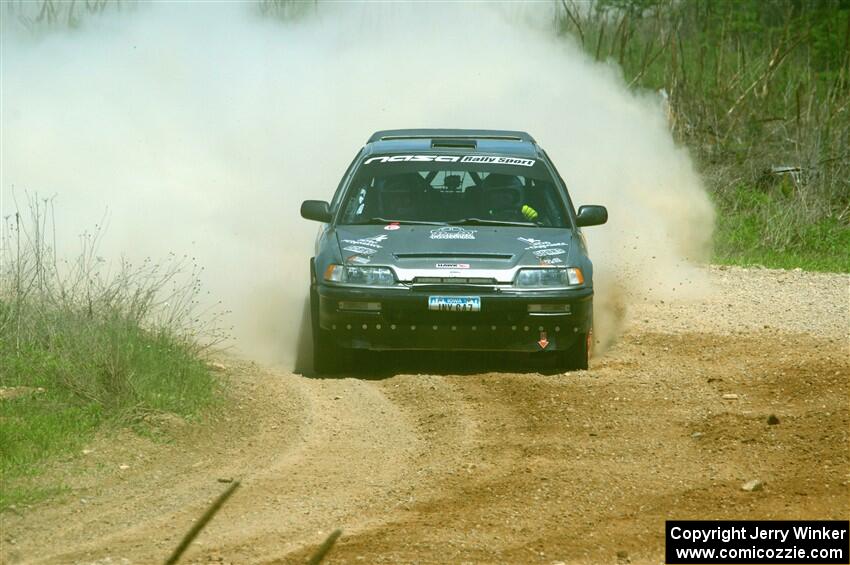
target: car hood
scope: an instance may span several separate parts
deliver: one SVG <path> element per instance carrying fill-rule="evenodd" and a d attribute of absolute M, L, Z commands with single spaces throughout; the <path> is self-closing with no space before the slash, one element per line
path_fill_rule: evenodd
<path fill-rule="evenodd" d="M 510 282 L 518 268 L 525 266 L 567 265 L 572 243 L 572 230 L 561 228 L 537 228 L 506 226 L 444 226 L 391 224 L 393 225 L 337 226 L 336 234 L 343 260 L 348 264 L 392 266 L 400 281 L 411 281 L 419 277 L 464 278 L 486 278 L 501 282 Z"/>

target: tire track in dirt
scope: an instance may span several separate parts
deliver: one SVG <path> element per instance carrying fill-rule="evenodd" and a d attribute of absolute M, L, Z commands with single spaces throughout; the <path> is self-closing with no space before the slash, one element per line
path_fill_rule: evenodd
<path fill-rule="evenodd" d="M 462 452 L 464 443 L 474 431 L 467 429 L 468 419 L 463 416 L 464 407 L 436 382 L 429 386 L 429 398 L 418 404 L 415 416 L 405 412 L 403 404 L 393 401 L 391 397 L 405 394 L 394 389 L 416 388 L 423 383 L 374 382 L 350 379 L 316 380 L 297 378 L 296 383 L 312 396 L 310 435 L 298 448 L 245 481 L 245 495 L 228 510 L 228 516 L 240 517 L 229 525 L 212 526 L 208 535 L 217 540 L 222 553 L 239 556 L 239 560 L 264 561 L 301 548 L 318 544 L 333 529 L 341 527 L 350 532 L 377 527 L 414 502 L 412 494 L 437 477 L 446 465 L 440 454 Z M 197 558 L 202 562 L 209 557 L 201 555 Z"/>
<path fill-rule="evenodd" d="M 615 562 L 624 553 L 637 563 L 663 560 L 663 521 L 669 518 L 847 518 L 847 498 L 848 430 L 847 392 L 850 364 L 833 342 L 767 332 L 761 335 L 725 337 L 707 334 L 626 336 L 612 360 L 602 359 L 592 371 L 568 376 L 496 375 L 451 378 L 470 405 L 479 407 L 476 419 L 481 432 L 473 451 L 477 461 L 463 475 L 452 475 L 396 522 L 354 535 L 344 535 L 335 549 L 331 563 L 452 562 Z M 743 493 L 739 485 L 754 476 L 766 481 L 764 493 Z M 766 416 L 776 413 L 781 418 L 779 426 L 767 425 Z M 289 555 L 283 562 L 299 563 L 307 554 Z M 722 400 L 731 389 L 740 395 L 737 401 Z"/>
<path fill-rule="evenodd" d="M 439 378 L 399 377 L 385 382 L 348 379 L 319 380 L 263 370 L 238 368 L 240 393 L 237 401 L 244 412 L 221 423 L 215 435 L 190 454 L 163 454 L 152 466 L 98 487 L 98 494 L 78 492 L 91 497 L 83 514 L 76 499 L 44 508 L 36 524 L 23 517 L 11 520 L 12 538 L 22 540 L 13 549 L 4 544 L 3 561 L 35 563 L 89 563 L 119 555 L 139 564 L 163 559 L 222 486 L 218 478 L 239 478 L 243 484 L 185 557 L 186 562 L 207 562 L 221 555 L 238 556 L 237 562 L 268 560 L 322 540 L 334 528 L 340 526 L 351 532 L 380 525 L 414 502 L 411 494 L 449 470 L 450 454 L 459 455 L 476 432 L 463 404 Z M 404 398 L 413 393 L 417 399 L 414 411 L 404 410 Z M 48 544 L 37 536 L 48 531 L 53 534 Z M 68 521 L 68 517 L 81 514 L 84 519 Z"/>
<path fill-rule="evenodd" d="M 56 563 L 89 562 L 118 551 L 131 559 L 151 560 L 154 554 L 162 561 L 183 533 L 223 487 L 219 480 L 244 477 L 251 469 L 263 468 L 273 462 L 276 454 L 285 454 L 304 443 L 309 425 L 310 397 L 287 381 L 247 363 L 236 365 L 227 384 L 240 392 L 233 397 L 233 405 L 205 432 L 204 427 L 172 430 L 181 437 L 175 445 L 152 444 L 130 435 L 103 438 L 94 449 L 95 460 L 69 478 L 83 481 L 73 485 L 74 497 L 59 504 L 45 506 L 35 532 L 52 535 L 49 546 L 18 543 L 15 548 L 5 547 L 3 556 L 11 562 Z M 119 465 L 128 463 L 130 470 L 115 472 Z M 18 525 L 14 519 L 7 522 L 13 531 Z"/>

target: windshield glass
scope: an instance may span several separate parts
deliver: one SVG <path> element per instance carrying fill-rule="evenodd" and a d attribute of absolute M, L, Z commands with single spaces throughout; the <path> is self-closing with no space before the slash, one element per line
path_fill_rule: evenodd
<path fill-rule="evenodd" d="M 367 158 L 360 166 L 341 204 L 342 211 L 339 223 L 345 225 L 395 222 L 518 225 L 546 227 L 565 227 L 569 225 L 563 201 L 547 168 L 540 160 L 505 156 L 459 155 L 380 155 Z"/>

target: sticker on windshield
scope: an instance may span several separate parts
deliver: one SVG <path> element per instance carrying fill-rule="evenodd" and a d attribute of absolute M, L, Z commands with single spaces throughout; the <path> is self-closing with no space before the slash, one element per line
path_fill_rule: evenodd
<path fill-rule="evenodd" d="M 502 156 L 474 155 L 469 155 L 462 158 L 460 162 L 469 163 L 497 164 L 521 166 L 533 166 L 536 160 Z"/>
<path fill-rule="evenodd" d="M 549 256 L 561 255 L 567 252 L 563 249 L 559 248 L 542 248 L 544 249 L 539 249 L 533 252 L 534 255 L 538 257 Z"/>
<path fill-rule="evenodd" d="M 465 163 L 488 164 L 523 166 L 531 167 L 535 164 L 535 160 L 507 156 L 485 155 L 467 155 L 463 156 L 449 155 L 393 155 L 391 156 L 378 156 L 369 158 L 364 161 L 364 165 L 375 163 L 421 162 L 448 162 L 452 163 L 459 162 Z"/>
<path fill-rule="evenodd" d="M 430 239 L 449 240 L 474 240 L 476 230 L 469 230 L 462 227 L 450 226 L 449 226 L 431 230 L 430 235 Z"/>
<path fill-rule="evenodd" d="M 461 156 L 417 155 L 395 155 L 391 156 L 380 156 L 367 159 L 363 164 L 370 164 L 374 162 L 384 163 L 409 162 L 456 162 L 460 160 Z"/>

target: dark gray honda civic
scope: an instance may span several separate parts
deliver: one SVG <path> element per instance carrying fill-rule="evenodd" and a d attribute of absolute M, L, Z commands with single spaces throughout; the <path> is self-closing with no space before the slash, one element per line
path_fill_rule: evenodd
<path fill-rule="evenodd" d="M 581 228 L 607 222 L 607 210 L 601 206 L 582 206 L 575 210 L 565 183 L 544 151 L 527 132 L 514 131 L 432 129 L 377 131 L 355 157 L 342 179 L 331 202 L 308 200 L 300 206 L 303 218 L 322 222 L 309 272 L 315 370 L 323 374 L 345 369 L 345 361 L 352 350 L 455 350 L 524 352 L 554 359 L 560 370 L 586 369 L 592 341 L 593 272 Z"/>

